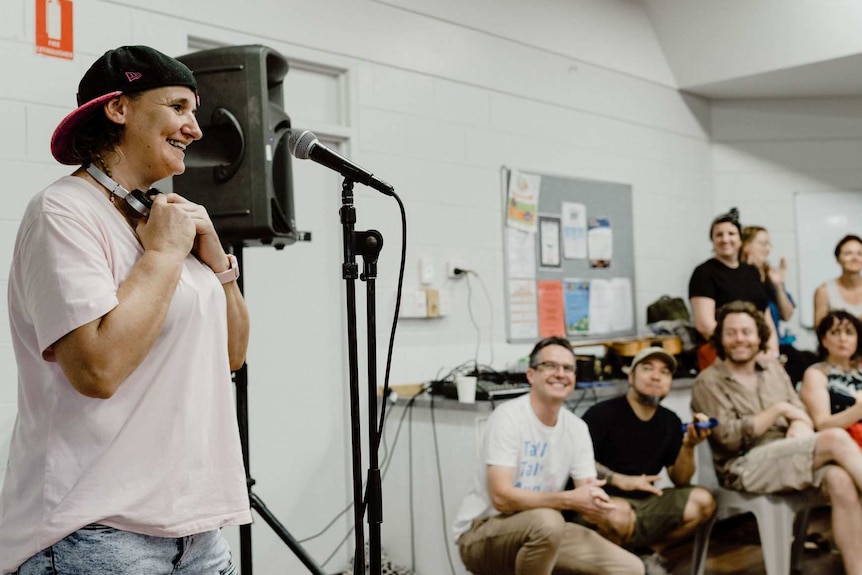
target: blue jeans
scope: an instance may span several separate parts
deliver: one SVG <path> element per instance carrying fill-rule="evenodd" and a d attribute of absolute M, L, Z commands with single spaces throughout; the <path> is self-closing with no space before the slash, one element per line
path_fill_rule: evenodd
<path fill-rule="evenodd" d="M 233 563 L 229 547 L 220 530 L 216 530 L 180 538 L 160 538 L 123 531 L 97 524 L 82 528 L 27 560 L 17 571 L 17 575 L 236 575 L 237 571 Z"/>

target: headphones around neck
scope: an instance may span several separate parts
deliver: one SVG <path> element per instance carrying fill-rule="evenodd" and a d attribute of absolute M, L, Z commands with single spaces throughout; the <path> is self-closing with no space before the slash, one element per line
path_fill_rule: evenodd
<path fill-rule="evenodd" d="M 145 192 L 137 189 L 130 192 L 92 164 L 90 164 L 84 169 L 102 185 L 109 190 L 110 193 L 123 201 L 121 206 L 126 214 L 133 218 L 148 217 L 153 202 L 149 196 L 163 192 L 155 188 L 151 188 Z"/>

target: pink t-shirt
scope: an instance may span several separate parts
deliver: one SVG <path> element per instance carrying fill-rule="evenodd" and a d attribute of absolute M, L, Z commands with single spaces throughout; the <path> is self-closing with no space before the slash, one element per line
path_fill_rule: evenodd
<path fill-rule="evenodd" d="M 117 290 L 144 251 L 131 227 L 100 191 L 80 178 L 67 175 L 32 199 L 19 228 L 8 286 L 9 316 L 18 370 L 18 413 L 12 436 L 8 466 L 0 497 L 0 573 L 14 571 L 23 561 L 85 525 L 96 522 L 124 530 L 161 537 L 179 537 L 251 520 L 227 355 L 226 303 L 222 286 L 208 267 L 189 255 L 175 293 L 159 295 L 173 300 L 160 334 L 145 360 L 122 384 L 110 400 L 87 398 L 73 389 L 53 357 L 52 344 L 67 333 L 106 314 L 118 304 Z"/>

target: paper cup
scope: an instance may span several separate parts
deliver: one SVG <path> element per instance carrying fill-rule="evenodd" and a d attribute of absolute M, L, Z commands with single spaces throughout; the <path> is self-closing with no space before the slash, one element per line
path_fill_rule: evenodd
<path fill-rule="evenodd" d="M 478 378 L 460 375 L 455 378 L 458 397 L 458 401 L 464 403 L 475 403 L 476 393 L 477 379 Z"/>

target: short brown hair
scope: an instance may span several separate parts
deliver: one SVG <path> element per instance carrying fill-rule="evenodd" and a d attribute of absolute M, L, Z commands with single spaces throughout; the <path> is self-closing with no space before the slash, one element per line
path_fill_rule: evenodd
<path fill-rule="evenodd" d="M 862 239 L 858 235 L 849 234 L 840 239 L 835 248 L 834 253 L 836 259 L 838 258 L 842 249 L 844 245 L 852 241 L 862 244 Z"/>
<path fill-rule="evenodd" d="M 540 351 L 546 347 L 553 345 L 557 345 L 565 348 L 572 353 L 573 357 L 576 355 L 569 341 L 565 338 L 557 336 L 551 336 L 543 339 L 536 343 L 529 356 L 529 367 L 536 369 L 538 362 L 538 358 Z"/>
<path fill-rule="evenodd" d="M 735 301 L 722 306 L 717 313 L 717 324 L 714 332 L 711 338 L 711 342 L 719 358 L 726 359 L 726 353 L 722 341 L 722 334 L 724 322 L 727 316 L 731 314 L 746 314 L 754 319 L 760 341 L 759 348 L 761 352 L 766 350 L 771 331 L 763 315 L 752 303 L 744 301 Z"/>

